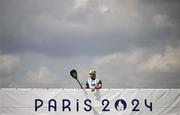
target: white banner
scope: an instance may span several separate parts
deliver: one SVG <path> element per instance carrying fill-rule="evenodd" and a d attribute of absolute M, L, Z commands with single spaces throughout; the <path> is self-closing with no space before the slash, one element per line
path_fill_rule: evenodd
<path fill-rule="evenodd" d="M 93 92 L 91 90 L 69 89 L 0 89 L 0 115 L 180 115 L 180 89 L 103 89 Z"/>

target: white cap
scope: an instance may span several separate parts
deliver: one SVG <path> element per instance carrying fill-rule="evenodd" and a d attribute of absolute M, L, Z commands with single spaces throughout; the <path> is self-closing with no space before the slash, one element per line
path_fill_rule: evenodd
<path fill-rule="evenodd" d="M 96 74 L 96 71 L 94 70 L 90 70 L 89 74 Z"/>

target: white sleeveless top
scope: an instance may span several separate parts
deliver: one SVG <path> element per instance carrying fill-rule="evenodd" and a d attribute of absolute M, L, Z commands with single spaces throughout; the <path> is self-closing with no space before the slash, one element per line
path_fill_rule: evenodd
<path fill-rule="evenodd" d="M 97 78 L 94 80 L 93 81 L 90 77 L 87 82 L 88 82 L 89 88 L 93 89 L 94 88 L 97 86 L 100 80 L 101 79 L 97 79 Z"/>

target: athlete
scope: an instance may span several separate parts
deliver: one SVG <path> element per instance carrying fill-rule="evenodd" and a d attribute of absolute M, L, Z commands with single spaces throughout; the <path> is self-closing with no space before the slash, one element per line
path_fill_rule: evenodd
<path fill-rule="evenodd" d="M 87 89 L 91 89 L 91 91 L 95 91 L 97 89 L 101 89 L 102 87 L 102 81 L 100 79 L 96 78 L 96 71 L 95 70 L 91 70 L 89 73 L 90 76 L 89 77 L 87 82 L 86 83 L 86 87 Z"/>

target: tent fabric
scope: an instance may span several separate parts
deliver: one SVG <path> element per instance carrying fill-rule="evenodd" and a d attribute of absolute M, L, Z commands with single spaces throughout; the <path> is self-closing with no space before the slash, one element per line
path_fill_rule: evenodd
<path fill-rule="evenodd" d="M 180 115 L 180 89 L 103 89 L 92 92 L 88 89 L 84 90 L 80 89 L 32 89 L 28 88 L 22 89 L 6 88 L 4 89 L 0 89 L 0 115 Z"/>

